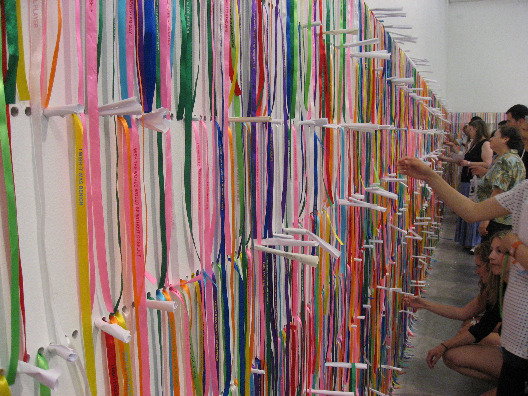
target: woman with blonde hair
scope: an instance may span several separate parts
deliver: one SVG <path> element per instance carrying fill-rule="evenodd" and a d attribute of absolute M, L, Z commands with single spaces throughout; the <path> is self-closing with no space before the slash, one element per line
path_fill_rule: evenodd
<path fill-rule="evenodd" d="M 425 181 L 436 194 L 438 199 L 469 222 L 489 220 L 512 213 L 512 232 L 501 239 L 494 238 L 491 245 L 499 243 L 493 248 L 498 252 L 507 254 L 511 263 L 511 268 L 507 276 L 508 286 L 502 305 L 502 331 L 501 335 L 502 363 L 497 390 L 497 396 L 525 395 L 528 388 L 528 180 L 521 182 L 511 190 L 477 203 L 465 197 L 450 186 L 427 164 L 418 158 L 404 157 L 398 161 L 399 173 Z M 474 337 L 465 333 L 467 338 L 439 346 L 429 353 L 428 362 L 432 368 L 446 350 L 472 342 Z"/>
<path fill-rule="evenodd" d="M 461 328 L 459 333 L 476 324 L 487 311 L 492 309 L 497 301 L 500 277 L 495 275 L 491 271 L 491 265 L 489 257 L 491 250 L 491 244 L 489 241 L 475 246 L 475 258 L 476 272 L 479 277 L 480 292 L 477 296 L 463 307 L 459 307 L 437 303 L 417 296 L 405 296 L 403 300 L 404 304 L 415 309 L 425 309 L 438 315 L 451 319 L 459 320 L 463 321 Z M 500 338 L 497 332 L 493 332 L 479 343 L 482 345 L 500 345 Z"/>

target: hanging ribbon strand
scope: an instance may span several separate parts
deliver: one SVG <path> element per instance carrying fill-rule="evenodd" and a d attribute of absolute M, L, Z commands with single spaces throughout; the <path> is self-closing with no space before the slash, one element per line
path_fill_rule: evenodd
<path fill-rule="evenodd" d="M 2 2 L 3 39 L 2 44 L 3 75 L 0 80 L 0 137 L 9 260 L 1 288 L 10 290 L 9 341 L 9 367 L 0 367 L 0 393 L 7 394 L 16 377 L 18 360 L 30 360 L 23 350 L 25 316 L 30 351 L 50 344 L 48 328 L 58 329 L 52 337 L 81 333 L 78 368 L 85 373 L 85 393 L 195 395 L 295 395 L 307 392 L 326 394 L 389 394 L 396 390 L 415 318 L 402 307 L 402 295 L 421 291 L 438 237 L 441 219 L 440 203 L 427 185 L 397 175 L 397 159 L 408 154 L 433 162 L 442 149 L 445 131 L 457 134 L 471 114 L 450 114 L 400 46 L 402 37 L 389 32 L 363 0 L 267 1 L 118 0 L 115 5 L 103 1 L 75 2 L 75 10 L 64 1 L 22 8 L 17 0 Z M 77 288 L 78 301 L 58 301 L 57 323 L 33 324 L 43 316 L 32 305 L 24 310 L 24 291 L 34 297 L 32 264 L 40 262 L 18 225 L 33 224 L 26 213 L 17 209 L 15 184 L 35 176 L 27 175 L 15 149 L 28 144 L 39 156 L 33 167 L 40 197 L 56 187 L 43 178 L 52 155 L 75 150 L 70 165 L 71 207 L 59 208 L 54 199 L 41 206 L 62 211 L 75 243 L 64 243 L 64 257 L 53 250 L 46 232 L 38 235 L 40 255 L 50 261 L 78 263 L 61 266 L 64 278 Z M 31 123 L 21 113 L 15 124 L 24 131 L 11 131 L 8 103 L 27 100 L 23 41 L 30 42 Z M 78 111 L 65 120 L 48 111 L 50 103 L 61 101 L 61 95 L 73 103 L 61 103 L 61 113 Z M 61 380 L 59 392 L 69 395 L 82 391 L 82 384 Z M 480 114 L 491 126 L 502 118 L 501 114 Z M 43 354 L 27 364 L 47 368 Z M 21 282 L 21 268 L 29 268 L 30 282 Z M 22 140 L 27 129 L 33 139 Z M 76 85 L 76 96 L 68 91 Z"/>

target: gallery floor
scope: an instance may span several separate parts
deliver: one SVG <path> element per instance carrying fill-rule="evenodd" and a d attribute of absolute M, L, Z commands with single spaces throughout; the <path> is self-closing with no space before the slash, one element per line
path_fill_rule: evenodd
<path fill-rule="evenodd" d="M 434 395 L 451 396 L 469 396 L 478 395 L 492 388 L 493 385 L 480 380 L 469 378 L 450 370 L 440 361 L 433 370 L 428 368 L 425 358 L 428 351 L 440 343 L 453 337 L 459 329 L 461 322 L 441 317 L 425 310 L 418 310 L 417 321 L 414 327 L 415 336 L 410 341 L 412 348 L 410 352 L 413 356 L 407 363 L 406 371 L 398 380 L 401 386 L 394 394 L 408 396 L 430 396 Z M 432 263 L 433 268 L 429 270 L 428 285 L 424 297 L 440 303 L 459 306 L 463 306 L 478 294 L 478 278 L 475 272 L 474 258 L 464 251 L 462 247 L 453 241 L 456 221 L 456 215 L 446 210 L 439 242 Z"/>

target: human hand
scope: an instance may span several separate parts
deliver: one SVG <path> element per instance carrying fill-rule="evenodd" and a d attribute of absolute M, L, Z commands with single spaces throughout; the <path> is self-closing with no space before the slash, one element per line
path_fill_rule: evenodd
<path fill-rule="evenodd" d="M 430 350 L 427 355 L 426 360 L 427 363 L 429 368 L 433 369 L 436 364 L 447 350 L 446 347 L 441 344 L 436 347 Z"/>
<path fill-rule="evenodd" d="M 479 225 L 478 231 L 480 236 L 484 236 L 488 235 L 487 226 L 489 225 L 489 221 L 487 220 L 485 221 L 481 221 Z"/>
<path fill-rule="evenodd" d="M 405 305 L 415 309 L 425 308 L 425 304 L 423 299 L 422 299 L 418 296 L 409 296 L 405 295 L 403 299 L 403 302 Z"/>
<path fill-rule="evenodd" d="M 434 170 L 430 166 L 419 159 L 414 157 L 404 157 L 398 160 L 398 171 L 401 173 L 411 177 L 426 181 L 428 179 L 434 176 L 435 174 Z"/>
<path fill-rule="evenodd" d="M 488 168 L 481 166 L 471 166 L 470 169 L 473 175 L 475 175 L 481 177 L 485 175 L 488 171 Z"/>
<path fill-rule="evenodd" d="M 461 160 L 459 163 L 460 166 L 465 167 L 469 166 L 470 165 L 470 161 L 465 160 Z"/>

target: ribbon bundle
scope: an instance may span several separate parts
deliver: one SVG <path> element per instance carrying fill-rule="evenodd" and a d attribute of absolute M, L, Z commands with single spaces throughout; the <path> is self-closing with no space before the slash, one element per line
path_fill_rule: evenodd
<path fill-rule="evenodd" d="M 80 330 L 81 337 L 72 341 L 82 356 L 70 381 L 61 382 L 63 393 L 84 390 L 85 394 L 290 395 L 328 391 L 365 394 L 371 389 L 383 395 L 395 388 L 405 357 L 413 316 L 402 309 L 402 295 L 421 291 L 439 231 L 440 205 L 426 185 L 397 176 L 396 160 L 410 154 L 432 162 L 441 149 L 448 119 L 444 109 L 401 47 L 362 1 L 330 0 L 213 1 L 123 0 L 111 3 L 101 1 L 51 8 L 47 2 L 20 8 L 6 1 L 3 24 L 9 23 L 11 35 L 3 35 L 2 52 L 7 103 L 26 101 L 22 34 L 40 32 L 39 40 L 32 36 L 29 87 L 34 150 L 39 154 L 35 163 L 35 197 L 42 219 L 36 231 L 41 249 L 39 259 L 50 263 L 33 275 L 34 261 L 19 260 L 18 247 L 28 258 L 30 242 L 18 236 L 14 187 L 18 160 L 11 163 L 11 144 L 22 138 L 10 133 L 9 107 L 0 102 L 0 138 L 9 230 L 11 323 L 9 356 L 0 356 L 8 375 L 0 375 L 0 388 L 16 382 L 18 361 L 31 359 L 20 350 L 27 337 L 19 338 L 19 327 L 24 328 L 24 285 L 19 274 L 46 277 L 52 284 L 59 274 L 72 281 L 61 288 L 79 296 L 79 301 L 58 301 L 45 294 L 55 333 L 29 337 L 29 350 L 36 350 Z M 58 252 L 49 248 L 54 228 L 44 221 L 47 212 L 56 210 L 55 191 L 71 192 L 71 245 Z M 47 137 L 57 131 L 69 131 L 58 144 L 71 150 L 69 164 L 73 182 L 49 178 L 60 158 Z M 48 370 L 65 364 L 44 348 L 39 369 Z M 46 41 L 57 22 L 58 33 L 50 63 Z M 29 311 L 27 334 L 34 334 L 33 311 Z M 31 189 L 21 180 L 20 200 Z M 70 89 L 62 99 L 53 85 Z M 21 221 L 23 236 L 35 226 Z M 51 264 L 51 257 L 66 264 L 61 270 Z M 81 112 L 63 120 L 42 114 L 64 115 Z M 63 63 L 71 73 L 55 73 Z M 27 13 L 37 20 L 26 27 Z M 13 99 L 16 80 L 19 101 Z"/>

